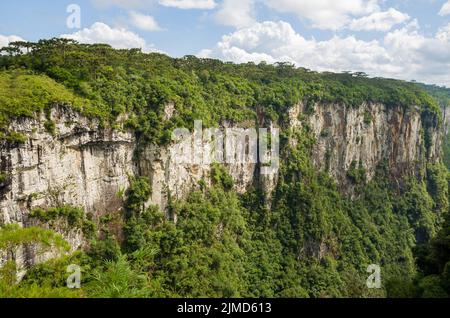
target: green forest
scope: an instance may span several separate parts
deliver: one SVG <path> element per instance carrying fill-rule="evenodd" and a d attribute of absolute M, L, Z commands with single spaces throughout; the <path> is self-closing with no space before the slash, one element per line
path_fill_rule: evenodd
<path fill-rule="evenodd" d="M 444 142 L 442 163 L 429 164 L 412 176 L 406 176 L 401 185 L 391 180 L 385 164 L 380 164 L 373 180 L 367 182 L 356 169 L 349 177 L 358 194 L 352 198 L 345 196 L 329 175 L 314 168 L 311 153 L 315 141 L 307 127 L 296 130 L 282 130 L 279 179 L 271 199 L 257 186 L 240 195 L 234 190 L 233 180 L 222 166 L 214 165 L 211 173 L 212 187 L 206 187 L 204 182 L 183 201 L 170 200 L 167 214 L 177 216 L 176 222 L 155 206 L 144 206 L 153 191 L 149 180 L 141 176 L 130 176 L 130 187 L 124 191 L 123 213 L 107 213 L 97 222 L 79 207 L 63 206 L 30 211 L 30 217 L 51 225 L 55 221 L 62 221 L 72 228 L 79 228 L 89 240 L 88 248 L 70 254 L 68 244 L 54 231 L 36 227 L 22 228 L 16 225 L 0 226 L 0 250 L 12 256 L 23 244 L 35 244 L 39 253 L 54 249 L 60 256 L 29 267 L 21 280 L 16 279 L 19 269 L 14 261 L 7 261 L 0 269 L 0 297 L 273 297 L 327 298 L 332 297 L 450 297 L 450 173 L 450 141 Z M 194 120 L 201 119 L 205 126 L 216 127 L 225 120 L 237 123 L 257 120 L 257 114 L 263 113 L 266 121 L 287 122 L 287 109 L 302 100 L 311 113 L 316 102 L 355 106 L 370 102 L 406 108 L 419 107 L 424 123 L 442 125 L 444 109 L 450 106 L 449 89 L 389 79 L 370 78 L 364 73 L 318 73 L 286 63 L 270 64 L 236 64 L 188 56 L 178 59 L 155 53 L 146 54 L 138 50 L 116 50 L 106 45 L 86 45 L 63 39 L 50 39 L 35 43 L 15 42 L 0 51 L 0 143 L 6 147 L 15 147 L 27 142 L 27 136 L 10 130 L 8 124 L 12 119 L 48 114 L 54 105 L 66 105 L 91 118 L 98 119 L 103 127 L 120 127 L 119 122 L 127 115 L 123 126 L 133 131 L 141 144 L 169 144 L 172 130 L 176 127 L 192 128 Z M 382 267 L 382 289 L 366 288 L 367 268 L 372 263 Z M 81 289 L 66 288 L 67 267 L 75 263 L 82 268 Z M 164 120 L 164 105 L 174 103 L 177 112 L 170 120 Z M 45 126 L 52 133 L 55 126 L 49 116 Z M 0 188 L 9 177 L 3 170 L 0 175 Z M 288 141 L 295 138 L 295 146 Z"/>

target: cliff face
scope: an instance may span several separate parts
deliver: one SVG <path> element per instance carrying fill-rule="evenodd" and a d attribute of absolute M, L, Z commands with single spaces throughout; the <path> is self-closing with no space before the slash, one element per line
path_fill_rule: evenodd
<path fill-rule="evenodd" d="M 25 119 L 17 121 L 11 124 L 11 128 L 17 132 L 25 133 L 29 138 L 28 142 L 19 146 L 1 148 L 2 165 L 6 168 L 8 179 L 2 187 L 0 204 L 2 221 L 7 223 L 14 222 L 21 223 L 26 222 L 26 212 L 37 206 L 52 206 L 60 204 L 67 204 L 84 207 L 88 211 L 97 212 L 118 209 L 122 203 L 116 194 L 120 188 L 128 186 L 128 174 L 133 173 L 133 151 L 135 142 L 132 134 L 109 130 L 99 130 L 97 122 L 92 122 L 77 114 L 64 108 L 55 108 L 50 116 L 56 124 L 56 132 L 55 136 L 46 131 L 44 124 L 47 120 L 43 117 L 39 120 Z"/>
<path fill-rule="evenodd" d="M 99 217 L 106 213 L 119 211 L 123 204 L 123 199 L 119 194 L 129 187 L 129 176 L 137 174 L 148 177 L 151 181 L 153 192 L 149 204 L 155 204 L 165 209 L 169 193 L 174 198 L 181 198 L 194 188 L 202 178 L 207 179 L 211 168 L 209 164 L 192 165 L 188 163 L 176 164 L 175 157 L 179 154 L 170 147 L 164 148 L 151 145 L 139 147 L 134 134 L 116 129 L 101 129 L 97 121 L 91 121 L 71 110 L 64 107 L 56 107 L 51 114 L 51 119 L 56 125 L 55 134 L 48 133 L 44 125 L 47 120 L 43 115 L 39 120 L 31 119 L 24 119 L 13 122 L 10 127 L 13 131 L 26 134 L 30 139 L 24 144 L 17 146 L 2 145 L 0 152 L 2 169 L 8 177 L 0 186 L 0 223 L 12 223 L 27 224 L 27 213 L 35 207 L 50 207 L 64 204 L 81 207 Z M 236 189 L 242 193 L 252 183 L 256 164 L 250 162 L 227 166 L 236 183 Z"/>
<path fill-rule="evenodd" d="M 135 136 L 130 132 L 100 128 L 98 122 L 92 121 L 64 107 L 55 107 L 50 116 L 56 127 L 54 135 L 48 132 L 43 124 L 48 120 L 43 116 L 39 119 L 23 119 L 12 122 L 10 129 L 25 134 L 30 138 L 25 144 L 18 146 L 3 144 L 0 149 L 1 169 L 7 177 L 0 185 L 0 223 L 18 223 L 24 225 L 31 224 L 27 216 L 30 210 L 36 207 L 49 207 L 64 204 L 82 207 L 97 219 L 104 214 L 120 211 L 124 200 L 119 194 L 129 187 L 129 176 L 137 174 L 148 177 L 151 181 L 153 191 L 150 204 L 156 204 L 165 209 L 169 193 L 174 198 L 181 198 L 198 185 L 203 178 L 207 180 L 211 168 L 209 164 L 176 164 L 176 154 L 171 147 L 165 148 L 154 146 L 139 147 Z M 404 110 L 399 107 L 388 107 L 378 104 L 365 104 L 355 108 L 338 105 L 316 104 L 308 116 L 303 103 L 289 109 L 290 128 L 307 124 L 317 140 L 313 153 L 313 160 L 317 168 L 328 171 L 348 193 L 351 186 L 347 172 L 354 168 L 362 168 L 368 180 L 373 177 L 378 164 L 386 161 L 393 177 L 400 178 L 407 174 L 412 174 L 424 165 L 426 161 L 439 161 L 440 135 L 437 123 L 425 126 L 418 109 Z M 258 179 L 256 163 L 243 163 L 226 167 L 235 181 L 237 191 L 243 192 Z M 66 235 L 74 248 L 79 247 L 83 241 L 79 232 Z M 275 183 L 273 179 L 266 182 L 269 192 Z M 424 134 L 430 137 L 427 146 L 424 141 Z"/>
<path fill-rule="evenodd" d="M 450 131 L 450 107 L 448 106 L 447 106 L 442 109 L 443 116 L 443 120 L 444 130 L 445 135 L 449 135 Z"/>
<path fill-rule="evenodd" d="M 382 163 L 386 163 L 391 176 L 398 180 L 407 175 L 412 175 L 424 167 L 426 162 L 436 163 L 440 158 L 441 140 L 441 132 L 438 128 L 438 118 L 429 118 L 427 123 L 424 122 L 418 108 L 404 110 L 400 107 L 387 107 L 381 104 L 364 104 L 357 107 L 350 107 L 343 105 L 326 105 L 316 104 L 311 111 L 312 115 L 306 117 L 306 121 L 317 141 L 312 156 L 315 166 L 319 169 L 326 171 L 338 181 L 344 191 L 349 192 L 351 185 L 348 174 L 351 169 L 361 169 L 365 174 L 368 182 L 374 177 L 377 166 Z M 305 106 L 301 103 L 290 110 L 291 125 L 302 125 L 297 119 L 299 115 L 305 113 Z M 425 141 L 425 134 L 429 139 L 429 145 Z"/>

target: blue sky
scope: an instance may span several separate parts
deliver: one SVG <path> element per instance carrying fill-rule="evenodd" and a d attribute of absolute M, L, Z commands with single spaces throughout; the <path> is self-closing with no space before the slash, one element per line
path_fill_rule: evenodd
<path fill-rule="evenodd" d="M 42 1 L 20 0 L 0 2 L 0 46 L 6 45 L 10 41 L 20 39 L 35 41 L 39 39 L 61 36 L 73 38 L 84 43 L 104 42 L 118 48 L 139 47 L 146 51 L 160 51 L 175 57 L 192 54 L 204 57 L 212 57 L 236 62 L 287 61 L 318 71 L 364 71 L 373 76 L 383 76 L 450 86 L 450 0 L 213 0 L 100 0 Z M 81 10 L 81 28 L 69 28 L 67 8 L 71 4 L 76 4 Z"/>

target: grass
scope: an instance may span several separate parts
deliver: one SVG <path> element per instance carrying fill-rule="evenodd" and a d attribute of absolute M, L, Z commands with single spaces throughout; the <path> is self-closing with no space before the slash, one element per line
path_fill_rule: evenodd
<path fill-rule="evenodd" d="M 96 111 L 92 101 L 75 95 L 72 91 L 45 75 L 37 75 L 21 70 L 14 70 L 0 72 L 0 129 L 6 131 L 9 124 L 12 119 L 20 117 L 34 117 L 38 114 L 48 109 L 55 104 L 62 104 L 69 105 L 73 108 L 85 114 L 95 115 Z"/>

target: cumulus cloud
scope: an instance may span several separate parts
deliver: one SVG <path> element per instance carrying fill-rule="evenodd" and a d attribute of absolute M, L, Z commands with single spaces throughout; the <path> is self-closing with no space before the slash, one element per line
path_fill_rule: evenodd
<path fill-rule="evenodd" d="M 138 12 L 133 11 L 129 12 L 130 23 L 137 28 L 148 31 L 158 31 L 162 30 L 161 28 L 156 21 L 152 16 L 139 13 L 139 12 Z"/>
<path fill-rule="evenodd" d="M 20 37 L 15 35 L 5 36 L 0 34 L 0 48 L 6 47 L 11 42 L 21 41 L 25 41 L 24 39 Z"/>
<path fill-rule="evenodd" d="M 357 40 L 353 37 L 341 38 L 336 36 L 328 41 L 307 40 L 295 31 L 289 23 L 281 21 L 275 22 L 267 21 L 258 23 L 249 28 L 239 30 L 229 35 L 224 36 L 217 46 L 218 53 L 228 60 L 239 62 L 253 61 L 257 62 L 266 61 L 272 63 L 278 61 L 292 62 L 298 65 L 323 71 L 335 69 L 337 67 L 347 70 L 353 68 L 355 64 L 364 65 L 364 68 L 373 68 L 373 65 L 378 65 L 376 59 L 387 58 L 377 41 L 366 42 Z"/>
<path fill-rule="evenodd" d="M 211 57 L 216 57 L 239 63 L 252 61 L 257 63 L 263 61 L 271 63 L 282 61 L 291 62 L 297 65 L 320 71 L 363 71 L 373 76 L 393 77 L 408 80 L 416 79 L 422 81 L 450 85 L 450 79 L 448 75 L 450 71 L 450 24 L 440 29 L 434 37 L 426 37 L 420 34 L 413 24 L 386 34 L 382 40 L 363 41 L 353 36 L 341 37 L 335 36 L 325 41 L 318 41 L 313 38 L 308 40 L 296 32 L 289 23 L 281 21 L 276 22 L 267 21 L 260 23 L 256 23 L 250 27 L 241 29 L 223 37 L 221 41 L 211 51 L 203 50 L 201 54 Z"/>
<path fill-rule="evenodd" d="M 104 43 L 108 44 L 115 48 L 120 49 L 139 48 L 146 52 L 156 51 L 153 47 L 153 45 L 148 44 L 145 40 L 138 35 L 128 30 L 121 28 L 113 28 L 101 22 L 95 22 L 90 28 L 86 28 L 71 34 L 63 34 L 61 37 L 75 40 L 81 43 L 89 44 Z"/>
<path fill-rule="evenodd" d="M 376 12 L 368 16 L 363 17 L 358 19 L 354 19 L 350 24 L 349 27 L 351 30 L 362 31 L 383 31 L 385 32 L 390 30 L 396 25 L 406 22 L 410 20 L 410 16 L 395 9 L 391 8 L 384 12 Z"/>
<path fill-rule="evenodd" d="M 159 3 L 164 6 L 170 7 L 174 7 L 180 9 L 214 9 L 217 5 L 214 0 L 160 0 Z"/>
<path fill-rule="evenodd" d="M 307 0 L 266 0 L 266 4 L 271 8 L 281 12 L 293 13 L 301 18 L 305 18 L 312 22 L 313 26 L 320 29 L 328 29 L 337 30 L 342 28 L 350 23 L 352 17 L 358 17 L 380 11 L 378 0 L 342 0 L 338 1 L 334 0 L 317 0 L 313 1 Z"/>
<path fill-rule="evenodd" d="M 443 16 L 448 15 L 450 15 L 450 0 L 448 0 L 442 7 L 439 13 L 439 15 Z"/>
<path fill-rule="evenodd" d="M 252 25 L 255 21 L 254 14 L 254 0 L 224 0 L 219 9 L 216 15 L 216 21 L 223 25 L 232 26 L 238 28 L 244 27 Z"/>

